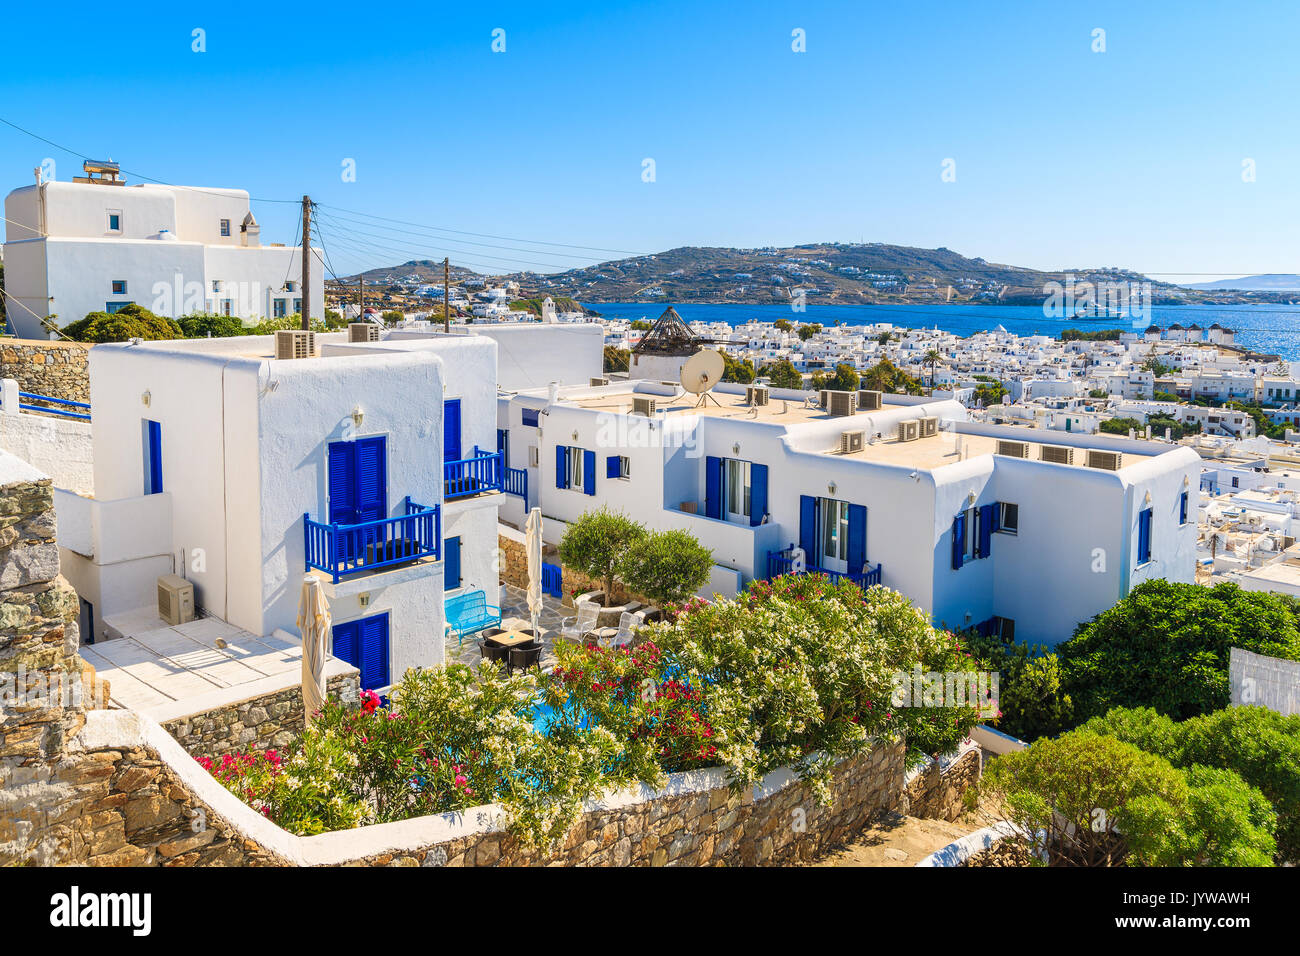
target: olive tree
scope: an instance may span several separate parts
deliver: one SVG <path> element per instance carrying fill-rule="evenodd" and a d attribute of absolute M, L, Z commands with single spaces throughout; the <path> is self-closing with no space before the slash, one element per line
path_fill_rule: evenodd
<path fill-rule="evenodd" d="M 620 569 L 621 577 L 629 588 L 663 606 L 682 602 L 693 595 L 708 582 L 713 561 L 711 550 L 701 545 L 693 535 L 683 530 L 670 530 L 651 533 L 626 553 Z"/>
<path fill-rule="evenodd" d="M 603 583 L 605 606 L 612 605 L 614 585 L 624 561 L 630 550 L 641 543 L 647 536 L 646 527 L 623 514 L 603 508 L 596 511 L 589 511 L 567 527 L 559 546 L 561 559 L 564 564 Z"/>

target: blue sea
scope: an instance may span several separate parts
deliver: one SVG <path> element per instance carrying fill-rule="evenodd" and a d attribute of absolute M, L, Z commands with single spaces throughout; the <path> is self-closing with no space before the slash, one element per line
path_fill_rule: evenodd
<path fill-rule="evenodd" d="M 1206 329 L 1215 322 L 1236 332 L 1235 344 L 1266 354 L 1277 354 L 1289 360 L 1300 360 L 1300 305 L 1209 306 L 1151 306 L 1150 317 L 1133 323 L 1126 319 L 1074 320 L 1046 318 L 1041 306 L 904 304 L 900 305 L 810 305 L 798 314 L 787 305 L 700 304 L 673 305 L 687 322 L 725 322 L 735 327 L 753 319 L 769 323 L 783 317 L 796 322 L 815 322 L 827 326 L 838 321 L 851 326 L 887 322 L 899 327 L 936 328 L 964 337 L 1001 326 L 1018 335 L 1045 334 L 1058 337 L 1064 328 L 1105 329 L 1131 325 L 1141 330 L 1152 324 L 1164 327 L 1177 323 L 1185 327 L 1195 323 Z M 584 303 L 607 318 L 656 319 L 669 303 L 589 303 Z"/>

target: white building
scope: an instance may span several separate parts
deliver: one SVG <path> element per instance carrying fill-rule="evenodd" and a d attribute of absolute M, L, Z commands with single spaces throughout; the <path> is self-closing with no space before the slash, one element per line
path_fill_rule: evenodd
<path fill-rule="evenodd" d="M 287 316 L 301 310 L 301 250 L 260 243 L 260 229 L 250 210 L 249 195 L 244 190 L 147 184 L 127 185 L 124 180 L 91 174 L 69 182 L 43 182 L 14 190 L 5 198 L 6 238 L 3 254 L 6 270 L 6 311 L 17 335 L 43 339 L 42 319 L 53 314 L 63 326 L 95 311 L 113 312 L 134 302 L 163 316 L 177 317 L 194 312 L 212 312 L 254 319 Z M 311 316 L 323 317 L 323 266 L 311 270 Z"/>
<path fill-rule="evenodd" d="M 81 595 L 89 634 L 100 640 L 115 637 L 114 618 L 153 605 L 158 575 L 178 573 L 192 582 L 200 611 L 258 635 L 295 634 L 300 585 L 306 572 L 322 578 L 334 620 L 334 654 L 360 667 L 364 686 L 383 687 L 410 668 L 444 662 L 443 598 L 483 590 L 488 604 L 497 604 L 497 509 L 503 478 L 494 442 L 495 344 L 478 336 L 429 336 L 417 341 L 349 343 L 342 333 L 316 336 L 317 357 L 277 360 L 271 336 L 97 346 L 90 355 L 95 498 L 58 494 L 63 571 Z"/>
<path fill-rule="evenodd" d="M 748 405 L 744 387 L 721 385 L 711 393 L 721 405 L 696 406 L 694 397 L 657 383 L 636 381 L 591 388 L 574 387 L 501 398 L 498 423 L 511 464 L 528 469 L 528 504 L 541 506 L 551 535 L 588 510 L 605 504 L 655 528 L 685 528 L 714 552 L 715 570 L 706 591 L 729 592 L 788 568 L 800 555 L 806 566 L 897 589 L 948 627 L 993 627 L 1031 641 L 1057 642 L 1069 637 L 1076 624 L 1111 606 L 1144 579 L 1194 580 L 1199 457 L 1188 448 L 1103 435 L 1084 435 L 972 423 L 958 403 L 888 395 L 880 411 L 837 417 L 805 404 L 806 393 L 772 390 L 767 404 Z M 900 421 L 938 420 L 930 436 L 899 441 Z M 510 498 L 502 506 L 505 520 L 522 521 L 523 503 Z"/>

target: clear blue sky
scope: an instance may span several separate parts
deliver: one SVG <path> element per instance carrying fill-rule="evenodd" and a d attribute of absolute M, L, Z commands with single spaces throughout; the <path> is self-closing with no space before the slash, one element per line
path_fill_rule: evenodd
<path fill-rule="evenodd" d="M 1294 55 L 1300 7 L 1282 2 L 770 3 L 360 4 L 323 1 L 298 10 L 276 3 L 206 5 L 199 14 L 171 6 L 126 5 L 100 17 L 15 2 L 5 12 L 6 36 L 43 39 L 8 43 L 0 116 L 78 151 L 167 182 L 247 188 L 255 197 L 296 199 L 306 192 L 324 205 L 469 232 L 646 253 L 684 244 L 750 246 L 830 240 L 945 246 L 973 257 L 1043 268 L 1120 265 L 1156 272 L 1300 272 L 1300 58 Z M 582 264 L 618 256 L 475 239 L 534 252 L 472 247 L 366 225 L 346 237 L 338 219 L 321 222 L 338 272 L 447 253 L 484 271 Z M 31 182 L 32 168 L 51 156 L 65 181 L 80 166 L 77 159 L 0 125 L 0 160 L 5 190 Z M 255 202 L 265 241 L 294 241 L 295 208 Z M 193 28 L 205 29 L 207 52 L 191 52 Z M 807 53 L 791 52 L 793 29 L 805 30 Z M 506 53 L 490 49 L 495 28 L 506 30 Z M 1106 53 L 1092 52 L 1094 28 L 1105 29 Z M 942 162 L 955 159 L 956 182 L 941 181 Z M 645 157 L 656 162 L 656 182 L 641 181 Z M 356 160 L 356 182 L 340 178 L 344 159 Z M 1256 161 L 1256 182 L 1241 181 L 1246 158 Z"/>

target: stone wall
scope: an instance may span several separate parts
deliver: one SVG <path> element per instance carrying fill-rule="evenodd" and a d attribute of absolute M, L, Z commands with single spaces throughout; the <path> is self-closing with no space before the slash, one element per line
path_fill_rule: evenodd
<path fill-rule="evenodd" d="M 525 589 L 528 585 L 526 552 L 523 543 L 505 535 L 498 535 L 498 543 L 503 558 L 501 576 L 507 584 Z M 569 603 L 575 591 L 580 594 L 594 590 L 603 590 L 604 584 L 561 564 L 558 552 L 553 546 L 544 546 L 543 562 L 561 565 L 563 594 Z M 620 605 L 633 600 L 644 604 L 653 604 L 648 599 L 628 591 L 616 582 L 614 590 L 615 603 Z"/>
<path fill-rule="evenodd" d="M 62 760 L 69 741 L 83 727 L 86 711 L 108 697 L 78 655 L 77 594 L 60 575 L 51 482 L 30 466 L 8 454 L 0 453 L 0 865 L 16 860 L 52 862 L 65 858 L 73 844 L 73 831 L 97 810 L 77 789 L 96 768 Z"/>
<path fill-rule="evenodd" d="M 88 363 L 89 344 L 68 342 L 18 339 L 2 339 L 0 343 L 0 378 L 11 378 L 17 380 L 22 390 L 36 394 L 84 402 L 90 402 Z"/>
<path fill-rule="evenodd" d="M 952 757 L 927 761 L 924 767 L 909 775 L 905 792 L 906 812 L 915 817 L 955 821 L 965 813 L 965 794 L 980 778 L 982 767 L 982 753 L 980 748 L 976 745 L 965 748 Z"/>
<path fill-rule="evenodd" d="M 301 732 L 304 724 L 302 692 L 299 684 L 284 689 L 195 714 L 164 721 L 161 725 L 193 756 L 219 757 L 225 754 L 250 749 L 283 749 Z M 358 671 L 351 669 L 349 673 L 331 676 L 326 683 L 328 697 L 350 703 L 357 701 L 360 688 Z"/>

